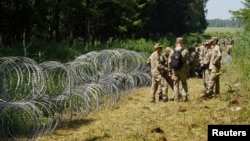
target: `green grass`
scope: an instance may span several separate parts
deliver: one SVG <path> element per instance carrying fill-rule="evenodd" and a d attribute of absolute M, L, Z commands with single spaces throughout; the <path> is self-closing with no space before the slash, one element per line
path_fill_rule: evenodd
<path fill-rule="evenodd" d="M 183 140 L 192 141 L 207 141 L 207 126 L 210 124 L 249 124 L 250 120 L 247 115 L 249 114 L 249 99 L 246 98 L 248 94 L 241 90 L 239 95 L 232 93 L 231 96 L 231 100 L 235 100 L 239 101 L 239 106 L 242 110 L 234 111 L 234 105 L 228 105 L 227 96 L 228 89 L 226 84 L 230 78 L 233 83 L 234 77 L 228 77 L 229 72 L 228 72 L 221 75 L 221 94 L 216 98 L 208 100 L 203 100 L 199 97 L 203 95 L 203 90 L 202 79 L 196 78 L 188 80 L 189 90 L 189 102 L 181 102 L 177 103 L 172 101 L 165 103 L 160 102 L 152 103 L 149 102 L 150 98 L 150 87 L 145 87 L 136 89 L 112 108 L 98 111 L 90 114 L 85 120 L 80 122 L 76 121 L 72 122 L 71 124 L 73 128 L 68 128 L 62 127 L 56 130 L 52 135 L 40 138 L 40 141 L 54 141 L 58 140 L 63 141 L 133 141 L 163 141 L 167 140 L 174 141 L 179 141 Z M 172 90 L 169 90 L 169 96 L 172 97 Z M 239 86 L 235 87 L 232 83 L 234 89 L 241 87 Z M 85 124 L 87 120 L 89 124 Z"/>
<path fill-rule="evenodd" d="M 208 27 L 205 31 L 206 34 L 210 34 L 221 33 L 227 33 L 234 34 L 236 32 L 242 32 L 243 30 L 243 28 L 239 28 L 229 27 Z"/>

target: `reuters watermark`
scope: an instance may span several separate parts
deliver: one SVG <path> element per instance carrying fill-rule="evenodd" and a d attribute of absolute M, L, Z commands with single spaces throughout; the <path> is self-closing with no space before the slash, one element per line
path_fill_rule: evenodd
<path fill-rule="evenodd" d="M 236 139 L 240 141 L 249 141 L 250 133 L 250 125 L 208 125 L 208 141 L 212 141 L 222 139 Z"/>

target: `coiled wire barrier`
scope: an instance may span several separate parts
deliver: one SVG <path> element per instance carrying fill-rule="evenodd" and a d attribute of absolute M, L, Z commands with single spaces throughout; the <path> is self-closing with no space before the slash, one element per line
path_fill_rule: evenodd
<path fill-rule="evenodd" d="M 124 96 L 130 93 L 135 87 L 149 86 L 151 82 L 149 73 L 149 69 L 145 61 L 149 54 L 145 54 L 123 49 L 116 49 L 114 50 L 105 50 L 97 52 L 92 52 L 79 56 L 72 62 L 65 64 L 54 61 L 49 61 L 39 64 L 30 58 L 22 57 L 6 57 L 0 58 L 0 140 L 34 140 L 44 135 L 51 134 L 58 126 L 61 120 L 72 120 L 82 118 L 91 112 L 103 108 L 109 108 L 113 106 Z"/>
<path fill-rule="evenodd" d="M 105 50 L 97 52 L 92 52 L 79 56 L 72 62 L 65 64 L 54 61 L 49 61 L 39 64 L 30 58 L 22 57 L 6 57 L 0 58 L 0 141 L 11 140 L 35 140 L 39 137 L 50 134 L 57 128 L 61 120 L 72 120 L 82 118 L 86 116 L 91 112 L 103 108 L 109 108 L 113 106 L 127 94 L 136 87 L 149 86 L 151 82 L 150 70 L 145 61 L 149 54 L 145 54 L 123 49 L 117 49 L 113 50 Z M 222 63 L 228 66 L 232 61 L 232 57 L 224 52 L 222 55 L 223 58 Z"/>

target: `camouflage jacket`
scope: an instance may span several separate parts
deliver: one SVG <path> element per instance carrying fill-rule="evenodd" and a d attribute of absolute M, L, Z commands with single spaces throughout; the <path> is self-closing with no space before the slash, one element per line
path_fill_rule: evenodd
<path fill-rule="evenodd" d="M 216 45 L 212 46 L 212 53 L 210 61 L 209 68 L 210 69 L 213 71 L 213 70 L 218 71 L 221 67 L 221 61 L 222 55 L 221 50 L 219 45 Z"/>
<path fill-rule="evenodd" d="M 154 52 L 153 52 L 149 58 L 148 57 L 147 63 L 150 64 L 151 70 L 151 75 L 152 77 L 156 77 L 160 75 L 162 74 L 160 73 L 164 70 L 167 70 L 167 66 L 166 68 L 165 66 L 161 64 L 160 58 L 161 54 L 156 51 Z"/>
<path fill-rule="evenodd" d="M 202 61 L 203 66 L 208 68 L 209 66 L 210 61 L 212 54 L 212 50 L 213 49 L 209 48 L 207 49 L 206 49 L 203 60 Z"/>

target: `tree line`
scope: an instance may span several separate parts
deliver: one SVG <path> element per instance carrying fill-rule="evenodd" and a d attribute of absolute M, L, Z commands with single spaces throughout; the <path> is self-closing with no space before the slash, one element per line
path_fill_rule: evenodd
<path fill-rule="evenodd" d="M 105 41 L 111 38 L 125 39 L 128 38 L 152 38 L 156 36 L 175 35 L 177 36 L 185 34 L 196 33 L 203 33 L 208 24 L 205 18 L 206 14 L 206 10 L 205 7 L 208 0 L 124 0 L 1 0 L 0 5 L 0 46 L 11 46 L 16 43 L 22 43 L 24 46 L 28 44 L 33 40 L 39 39 L 48 42 L 57 42 L 66 41 L 71 45 L 75 39 L 80 39 L 86 42 L 92 42 L 96 40 L 101 41 Z"/>

